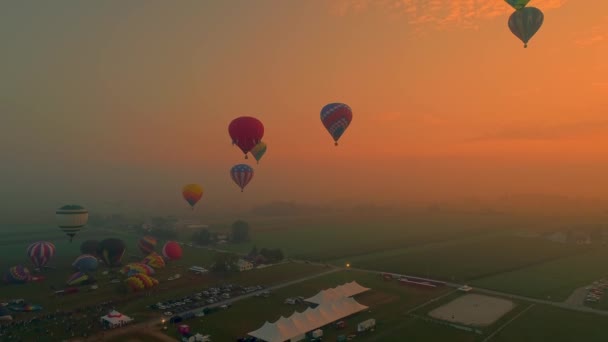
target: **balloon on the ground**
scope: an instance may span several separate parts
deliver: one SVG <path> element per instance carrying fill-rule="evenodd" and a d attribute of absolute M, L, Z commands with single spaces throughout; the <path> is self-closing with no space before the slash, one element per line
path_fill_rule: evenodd
<path fill-rule="evenodd" d="M 15 265 L 17 266 L 10 267 L 4 276 L 4 282 L 11 284 L 22 284 L 27 282 L 30 280 L 31 276 L 29 269 L 21 265 Z"/>
<path fill-rule="evenodd" d="M 517 10 L 519 10 L 523 8 L 528 4 L 530 0 L 505 0 L 505 2 L 509 4 L 512 7 Z"/>
<path fill-rule="evenodd" d="M 73 267 L 78 270 L 84 272 L 93 272 L 97 269 L 98 265 L 98 261 L 96 257 L 92 255 L 88 254 L 83 254 L 76 258 L 76 259 L 72 264 Z"/>
<path fill-rule="evenodd" d="M 158 280 L 155 279 L 144 274 L 137 274 L 128 278 L 127 278 L 126 282 L 130 289 L 134 291 L 139 291 L 145 289 L 149 289 L 158 284 Z"/>
<path fill-rule="evenodd" d="M 160 269 L 165 267 L 165 262 L 162 256 L 154 252 L 146 256 L 142 261 L 142 263 L 150 266 L 154 268 L 155 269 Z"/>
<path fill-rule="evenodd" d="M 91 281 L 92 281 L 92 277 L 89 275 L 83 272 L 76 272 L 70 276 L 66 282 L 67 285 L 72 286 L 79 285 L 83 285 L 86 281 L 87 283 Z"/>
<path fill-rule="evenodd" d="M 338 145 L 338 141 L 344 133 L 352 121 L 352 110 L 348 105 L 341 103 L 331 103 L 322 108 L 320 116 L 322 123 L 333 139 L 336 146 Z"/>
<path fill-rule="evenodd" d="M 153 275 L 155 272 L 154 268 L 149 265 L 142 263 L 131 263 L 123 267 L 120 272 L 127 275 L 128 276 L 132 276 L 136 274 L 138 274 Z"/>
<path fill-rule="evenodd" d="M 186 184 L 182 189 L 182 195 L 184 199 L 185 199 L 192 208 L 194 208 L 195 204 L 202 198 L 203 194 L 203 187 L 198 184 Z"/>
<path fill-rule="evenodd" d="M 252 179 L 254 175 L 254 170 L 249 165 L 243 164 L 239 164 L 232 167 L 230 171 L 231 177 L 234 183 L 238 185 L 242 192 Z"/>
<path fill-rule="evenodd" d="M 56 210 L 56 215 L 55 215 L 57 224 L 62 231 L 68 236 L 70 237 L 70 243 L 74 236 L 87 224 L 88 220 L 88 210 L 83 207 L 79 205 L 66 205 Z"/>
<path fill-rule="evenodd" d="M 55 254 L 55 246 L 53 243 L 45 241 L 41 241 L 30 244 L 26 250 L 28 256 L 36 268 L 42 268 L 52 259 Z"/>
<path fill-rule="evenodd" d="M 81 253 L 84 254 L 97 255 L 99 248 L 100 242 L 96 240 L 86 240 L 81 244 L 80 249 Z"/>
<path fill-rule="evenodd" d="M 98 254 L 103 262 L 110 267 L 115 267 L 121 265 L 121 260 L 126 250 L 126 245 L 122 240 L 114 238 L 109 238 L 101 241 Z"/>
<path fill-rule="evenodd" d="M 520 10 L 516 10 L 509 18 L 508 25 L 512 33 L 524 43 L 524 48 L 526 48 L 529 41 L 537 32 L 544 22 L 544 14 L 538 8 L 532 7 L 525 7 Z"/>
<path fill-rule="evenodd" d="M 174 241 L 170 241 L 166 242 L 164 246 L 163 245 L 162 253 L 164 257 L 170 260 L 177 260 L 181 258 L 182 254 L 182 249 L 180 245 L 176 242 Z"/>
<path fill-rule="evenodd" d="M 250 151 L 258 163 L 267 150 L 267 145 L 262 141 L 261 141 L 256 145 L 255 145 L 253 149 Z"/>
<path fill-rule="evenodd" d="M 247 159 L 247 153 L 251 151 L 261 140 L 264 134 L 264 126 L 261 121 L 256 118 L 247 116 L 242 116 L 231 121 L 228 130 L 233 144 L 237 145 L 245 155 Z"/>
<path fill-rule="evenodd" d="M 138 241 L 137 245 L 142 254 L 147 255 L 155 251 L 156 246 L 158 242 L 156 238 L 151 236 L 144 236 Z"/>

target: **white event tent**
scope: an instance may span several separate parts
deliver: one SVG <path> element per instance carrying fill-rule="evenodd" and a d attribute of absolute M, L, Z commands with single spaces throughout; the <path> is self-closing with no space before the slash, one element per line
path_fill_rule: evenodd
<path fill-rule="evenodd" d="M 334 301 L 344 297 L 350 297 L 370 290 L 371 289 L 362 286 L 355 281 L 353 281 L 339 286 L 321 291 L 314 296 L 313 296 L 304 300 L 307 302 L 315 304 L 319 304 L 331 301 Z"/>

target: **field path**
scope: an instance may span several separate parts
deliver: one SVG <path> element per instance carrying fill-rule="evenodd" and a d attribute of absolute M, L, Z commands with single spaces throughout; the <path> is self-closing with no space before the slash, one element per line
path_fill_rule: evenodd
<path fill-rule="evenodd" d="M 493 338 L 496 335 L 507 326 L 521 316 L 531 308 L 536 305 L 533 303 L 527 307 L 511 319 L 510 320 L 506 322 L 495 331 L 483 340 L 482 342 L 486 342 Z"/>

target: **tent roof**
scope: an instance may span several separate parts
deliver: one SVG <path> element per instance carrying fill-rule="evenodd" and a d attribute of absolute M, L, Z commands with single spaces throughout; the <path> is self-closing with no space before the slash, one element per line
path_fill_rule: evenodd
<path fill-rule="evenodd" d="M 355 281 L 353 281 L 339 286 L 321 291 L 314 296 L 306 299 L 305 301 L 316 304 L 320 304 L 326 302 L 334 301 L 340 298 L 345 297 L 350 297 L 367 291 L 371 289 L 362 286 Z"/>
<path fill-rule="evenodd" d="M 282 316 L 274 323 L 265 322 L 264 325 L 257 330 L 247 333 L 250 335 L 268 342 L 282 342 L 304 334 L 317 329 L 328 324 L 368 308 L 367 306 L 362 305 L 351 298 L 343 297 L 331 303 L 323 303 L 314 309 L 308 308 L 303 312 L 294 312 L 288 319 Z"/>
<path fill-rule="evenodd" d="M 120 323 L 129 322 L 133 319 L 129 317 L 118 312 L 114 310 L 107 315 L 101 317 L 101 320 L 107 321 L 112 324 L 116 324 Z"/>

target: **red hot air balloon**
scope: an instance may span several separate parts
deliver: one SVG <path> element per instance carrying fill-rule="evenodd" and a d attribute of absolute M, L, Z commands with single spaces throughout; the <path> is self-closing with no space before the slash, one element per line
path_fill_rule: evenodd
<path fill-rule="evenodd" d="M 182 254 L 182 250 L 180 245 L 176 242 L 172 241 L 167 241 L 163 247 L 162 252 L 162 253 L 164 257 L 170 260 L 177 260 L 181 258 Z"/>
<path fill-rule="evenodd" d="M 247 159 L 247 153 L 251 151 L 261 140 L 264 134 L 264 127 L 261 121 L 253 117 L 243 116 L 231 121 L 228 128 L 229 134 L 232 140 L 232 143 L 237 145 L 245 155 Z"/>

